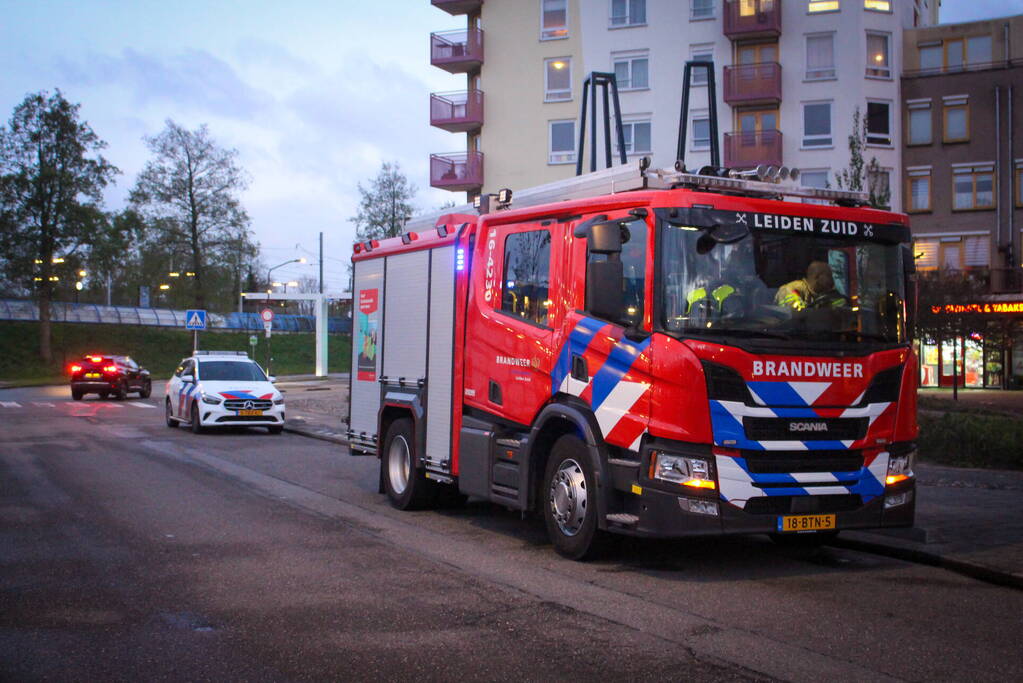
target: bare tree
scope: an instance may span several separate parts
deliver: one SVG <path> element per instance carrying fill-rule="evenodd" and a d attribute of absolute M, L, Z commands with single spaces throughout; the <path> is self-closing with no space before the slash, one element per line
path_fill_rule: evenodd
<path fill-rule="evenodd" d="M 867 132 L 867 124 L 866 117 L 862 117 L 858 106 L 853 113 L 853 131 L 848 137 L 848 146 L 850 153 L 850 162 L 848 167 L 837 172 L 836 178 L 839 188 L 854 191 L 868 191 L 868 202 L 871 207 L 887 209 L 890 205 L 891 194 L 889 184 L 882 180 L 885 173 L 875 156 L 865 163 L 863 152 L 866 146 Z"/>
<path fill-rule="evenodd" d="M 210 261 L 232 266 L 236 286 L 240 287 L 244 264 L 256 253 L 249 228 L 249 218 L 236 196 L 249 185 L 247 176 L 237 164 L 238 150 L 222 148 L 212 139 L 206 124 L 191 132 L 168 119 L 164 132 L 144 139 L 154 157 L 140 173 L 129 199 L 132 208 L 142 216 L 150 230 L 157 231 L 161 244 L 186 253 L 190 266 L 194 305 L 203 309 L 210 294 L 206 291 Z"/>
<path fill-rule="evenodd" d="M 79 120 L 79 105 L 69 103 L 58 89 L 52 96 L 44 91 L 28 95 L 15 109 L 8 125 L 0 128 L 0 238 L 4 245 L 0 265 L 6 278 L 24 282 L 32 287 L 39 307 L 40 329 L 39 355 L 47 362 L 51 361 L 51 305 L 57 283 L 73 278 L 66 264 L 80 261 L 91 245 L 99 245 L 110 230 L 109 220 L 102 210 L 102 191 L 120 171 L 97 153 L 106 147 L 87 123 Z"/>

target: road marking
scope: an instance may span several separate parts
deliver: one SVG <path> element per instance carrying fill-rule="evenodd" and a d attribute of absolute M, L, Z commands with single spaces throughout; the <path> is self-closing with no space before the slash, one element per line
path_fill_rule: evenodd
<path fill-rule="evenodd" d="M 133 407 L 142 408 L 156 408 L 156 406 L 150 403 L 133 402 L 125 404 Z"/>
<path fill-rule="evenodd" d="M 123 405 L 115 403 L 109 402 L 97 402 L 93 405 L 99 405 L 107 407 L 118 408 L 123 408 Z"/>
<path fill-rule="evenodd" d="M 11 401 L 0 401 L 0 406 L 7 408 L 18 408 L 23 407 L 19 403 Z"/>
<path fill-rule="evenodd" d="M 56 408 L 55 404 L 48 402 L 33 402 L 33 405 L 39 407 L 43 407 Z"/>

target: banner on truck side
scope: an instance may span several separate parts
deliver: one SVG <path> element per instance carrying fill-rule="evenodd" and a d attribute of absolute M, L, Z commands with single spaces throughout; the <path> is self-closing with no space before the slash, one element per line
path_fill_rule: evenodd
<path fill-rule="evenodd" d="M 357 366 L 357 379 L 361 381 L 376 381 L 377 335 L 379 320 L 379 289 L 360 290 L 358 300 L 358 309 L 356 325 L 356 342 L 355 347 L 358 351 Z"/>

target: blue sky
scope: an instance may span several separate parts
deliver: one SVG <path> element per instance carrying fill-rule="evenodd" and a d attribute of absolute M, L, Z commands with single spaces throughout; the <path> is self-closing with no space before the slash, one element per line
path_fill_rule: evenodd
<path fill-rule="evenodd" d="M 374 176 L 382 161 L 397 161 L 419 190 L 417 207 L 429 211 L 461 196 L 428 188 L 429 153 L 459 150 L 464 138 L 429 127 L 428 93 L 464 88 L 464 79 L 429 66 L 428 32 L 463 27 L 465 17 L 452 17 L 432 7 L 429 0 L 226 2 L 183 0 L 86 1 L 2 0 L 4 20 L 0 26 L 0 118 L 5 122 L 26 93 L 60 88 L 68 99 L 81 104 L 81 115 L 109 145 L 104 155 L 124 172 L 107 196 L 108 208 L 118 209 L 149 155 L 141 137 L 158 133 L 168 118 L 192 129 L 205 122 L 218 142 L 240 151 L 240 162 L 253 179 L 242 198 L 269 266 L 299 256 L 315 256 L 318 232 L 325 232 L 327 288 L 341 291 L 354 232 L 349 222 L 357 204 L 356 183 Z M 959 22 L 1023 12 L 1023 0 L 943 0 L 942 22 Z M 295 265 L 275 272 L 275 278 L 315 275 L 314 267 Z"/>

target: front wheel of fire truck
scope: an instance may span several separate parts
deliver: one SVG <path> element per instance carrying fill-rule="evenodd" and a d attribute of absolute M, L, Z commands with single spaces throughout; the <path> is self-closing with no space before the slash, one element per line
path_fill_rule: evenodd
<path fill-rule="evenodd" d="M 609 535 L 598 528 L 595 477 L 586 446 L 581 440 L 572 435 L 564 435 L 555 442 L 545 472 L 542 502 L 546 527 L 555 550 L 565 557 L 576 560 L 592 559 L 602 554 L 609 542 Z"/>
<path fill-rule="evenodd" d="M 402 510 L 420 509 L 429 506 L 435 492 L 433 485 L 415 466 L 414 457 L 414 434 L 412 421 L 406 417 L 394 421 L 388 430 L 385 439 L 381 465 L 386 493 L 393 507 Z"/>

